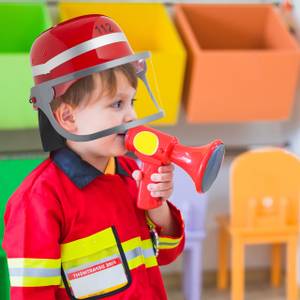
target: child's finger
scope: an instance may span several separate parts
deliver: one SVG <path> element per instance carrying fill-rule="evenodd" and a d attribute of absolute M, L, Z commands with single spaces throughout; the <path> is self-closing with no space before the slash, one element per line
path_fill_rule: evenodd
<path fill-rule="evenodd" d="M 163 199 L 168 199 L 171 195 L 172 194 L 172 190 L 167 190 L 165 191 L 161 191 L 151 192 L 151 196 L 154 197 L 161 197 Z"/>
<path fill-rule="evenodd" d="M 171 164 L 163 166 L 161 166 L 158 168 L 158 172 L 161 173 L 166 173 L 173 172 L 174 168 L 175 167 Z"/>
<path fill-rule="evenodd" d="M 165 182 L 172 181 L 173 177 L 173 173 L 166 173 L 158 174 L 160 173 L 155 173 L 151 175 L 151 180 L 155 182 Z"/>
<path fill-rule="evenodd" d="M 136 170 L 132 173 L 132 176 L 137 182 L 138 185 L 139 183 L 142 179 L 142 172 L 140 170 Z"/>
<path fill-rule="evenodd" d="M 173 182 L 171 181 L 167 182 L 166 182 L 154 184 L 152 182 L 150 185 L 149 183 L 147 187 L 149 191 L 163 191 L 173 189 Z"/>

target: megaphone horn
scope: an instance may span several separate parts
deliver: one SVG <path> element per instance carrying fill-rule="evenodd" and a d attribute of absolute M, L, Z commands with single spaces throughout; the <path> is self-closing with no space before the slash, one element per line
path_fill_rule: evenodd
<path fill-rule="evenodd" d="M 187 172 L 194 182 L 197 191 L 201 193 L 208 191 L 218 174 L 221 165 L 223 160 L 225 149 L 224 145 L 221 140 L 216 140 L 211 143 L 207 145 L 198 147 L 193 147 L 185 146 L 181 144 L 177 143 L 174 147 L 172 152 L 170 156 L 170 160 L 177 165 L 183 169 Z"/>

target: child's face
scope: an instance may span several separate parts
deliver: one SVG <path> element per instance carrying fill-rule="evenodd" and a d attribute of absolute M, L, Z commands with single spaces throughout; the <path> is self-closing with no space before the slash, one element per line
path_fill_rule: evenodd
<path fill-rule="evenodd" d="M 133 105 L 133 100 L 136 91 L 130 84 L 127 78 L 120 70 L 115 73 L 117 82 L 115 95 L 108 95 L 108 93 L 102 92 L 102 84 L 100 76 L 94 76 L 95 84 L 95 88 L 88 97 L 88 104 L 79 106 L 71 110 L 73 115 L 68 117 L 68 124 L 60 124 L 73 133 L 78 135 L 89 134 L 123 124 L 136 119 L 136 114 Z M 124 135 L 118 134 L 113 134 L 108 136 L 91 141 L 85 142 L 76 142 L 76 148 L 81 147 L 80 150 L 87 151 L 94 155 L 105 156 L 112 156 L 123 155 L 127 152 L 124 143 Z"/>

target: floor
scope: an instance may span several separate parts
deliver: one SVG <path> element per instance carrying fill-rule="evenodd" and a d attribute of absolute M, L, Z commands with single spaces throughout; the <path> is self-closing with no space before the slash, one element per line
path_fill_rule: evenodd
<path fill-rule="evenodd" d="M 278 289 L 271 289 L 267 284 L 262 286 L 248 285 L 246 289 L 245 300 L 285 300 L 285 292 L 283 287 Z M 230 295 L 229 291 L 219 291 L 213 288 L 207 288 L 203 290 L 202 299 L 200 300 L 230 300 Z M 180 290 L 176 289 L 168 290 L 168 300 L 184 300 L 183 294 Z"/>

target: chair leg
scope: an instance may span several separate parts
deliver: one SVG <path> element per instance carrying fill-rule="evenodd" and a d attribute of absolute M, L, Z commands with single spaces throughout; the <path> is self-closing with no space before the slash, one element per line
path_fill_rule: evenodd
<path fill-rule="evenodd" d="M 272 252 L 271 259 L 271 283 L 272 287 L 278 288 L 280 286 L 281 276 L 281 244 L 274 244 L 270 247 L 272 247 L 271 252 Z"/>
<path fill-rule="evenodd" d="M 232 246 L 231 267 L 232 265 L 231 272 L 232 285 L 231 296 L 231 300 L 243 300 L 244 298 L 244 250 L 245 246 L 240 238 L 233 238 L 232 241 Z"/>
<path fill-rule="evenodd" d="M 219 225 L 218 240 L 218 244 L 219 248 L 218 253 L 218 263 L 217 284 L 217 288 L 220 289 L 224 289 L 228 288 L 228 253 L 229 249 L 228 245 L 229 239 L 229 235 L 226 230 L 222 225 Z"/>
<path fill-rule="evenodd" d="M 184 253 L 183 259 L 184 267 L 184 282 L 183 280 L 185 300 L 201 300 L 202 284 L 202 241 L 200 240 L 198 241 L 193 241 L 188 249 Z"/>
<path fill-rule="evenodd" d="M 297 300 L 297 270 L 296 266 L 297 254 L 297 237 L 292 237 L 288 240 L 287 247 L 287 256 L 286 277 L 286 286 L 287 300 Z"/>

